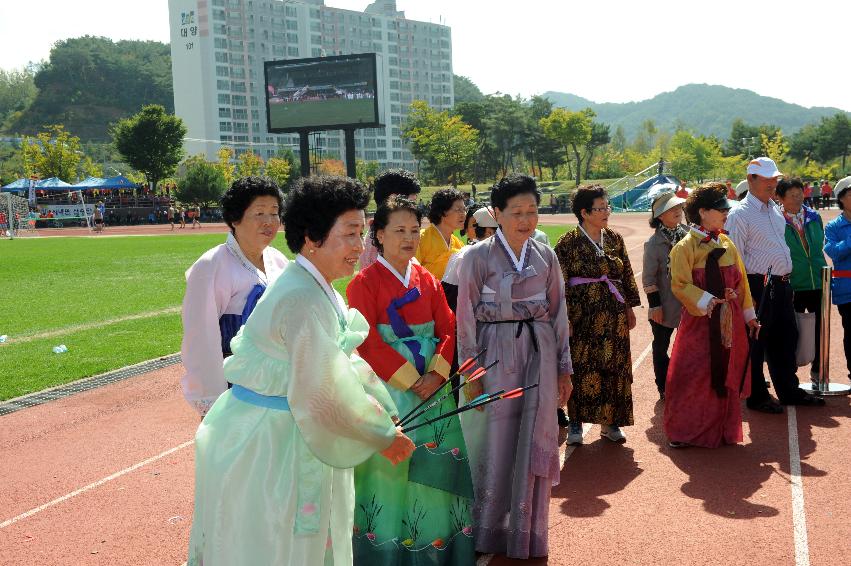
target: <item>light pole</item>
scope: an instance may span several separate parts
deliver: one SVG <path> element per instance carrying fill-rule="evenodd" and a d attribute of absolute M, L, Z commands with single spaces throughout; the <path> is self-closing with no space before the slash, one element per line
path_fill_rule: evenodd
<path fill-rule="evenodd" d="M 753 159 L 753 155 L 752 150 L 759 146 L 757 143 L 759 138 L 755 137 L 741 137 L 743 149 L 748 153 L 748 159 Z"/>

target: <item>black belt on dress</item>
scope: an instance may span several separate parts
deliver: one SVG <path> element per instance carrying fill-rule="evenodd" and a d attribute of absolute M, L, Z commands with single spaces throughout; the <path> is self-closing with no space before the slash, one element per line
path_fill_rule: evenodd
<path fill-rule="evenodd" d="M 524 326 L 529 328 L 529 330 L 535 352 L 539 351 L 537 338 L 533 323 L 535 322 L 535 318 L 529 318 L 525 319 L 521 319 L 492 321 L 485 321 L 484 324 L 517 324 L 517 330 L 514 338 L 519 338 L 522 333 Z"/>

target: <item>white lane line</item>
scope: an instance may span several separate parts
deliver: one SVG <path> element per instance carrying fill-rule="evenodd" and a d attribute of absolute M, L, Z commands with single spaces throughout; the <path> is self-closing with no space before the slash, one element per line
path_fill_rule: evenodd
<path fill-rule="evenodd" d="M 2 529 L 74 497 L 95 488 L 153 462 L 165 457 L 195 443 L 193 439 L 131 466 L 74 491 L 46 503 L 29 511 L 0 523 L 0 529 Z"/>
<path fill-rule="evenodd" d="M 639 368 L 650 353 L 652 349 L 652 341 L 642 352 L 632 366 L 633 374 Z M 565 451 L 560 453 L 560 468 L 563 468 L 567 459 L 571 456 L 578 446 L 576 445 L 565 446 Z M 479 557 L 475 566 L 487 566 L 494 557 L 494 555 L 489 554 Z M 588 423 L 583 423 L 583 441 L 595 425 Z M 808 566 L 809 562 L 806 563 L 796 564 L 796 566 Z"/>
<path fill-rule="evenodd" d="M 808 540 L 805 510 L 803 485 L 801 475 L 801 465 L 797 427 L 797 421 L 796 410 L 794 406 L 787 406 L 790 462 L 790 482 L 792 494 L 792 513 L 795 553 L 795 566 L 809 566 L 810 562 L 808 547 Z"/>
<path fill-rule="evenodd" d="M 637 369 L 641 366 L 644 360 L 645 360 L 652 350 L 652 340 L 642 352 L 634 363 L 632 367 L 632 372 L 635 373 Z"/>
<path fill-rule="evenodd" d="M 6 344 L 10 345 L 29 342 L 34 340 L 54 337 L 81 331 L 98 328 L 109 325 L 128 321 L 145 319 L 180 312 L 181 306 L 174 306 L 163 309 L 139 313 L 100 321 L 69 326 L 39 333 L 9 338 Z"/>

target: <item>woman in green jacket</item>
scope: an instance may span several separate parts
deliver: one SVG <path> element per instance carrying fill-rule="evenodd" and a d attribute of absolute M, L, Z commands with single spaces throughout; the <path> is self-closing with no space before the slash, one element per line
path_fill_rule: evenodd
<path fill-rule="evenodd" d="M 796 312 L 814 312 L 816 316 L 815 349 L 816 354 L 811 367 L 811 378 L 814 383 L 818 381 L 819 367 L 819 358 L 821 315 L 821 299 L 822 295 L 821 276 L 821 269 L 827 265 L 824 254 L 824 228 L 822 219 L 816 211 L 804 205 L 803 184 L 799 178 L 779 180 L 776 193 L 781 203 L 786 222 L 785 239 L 790 249 L 793 266 L 791 277 L 791 284 L 794 291 L 794 305 Z"/>

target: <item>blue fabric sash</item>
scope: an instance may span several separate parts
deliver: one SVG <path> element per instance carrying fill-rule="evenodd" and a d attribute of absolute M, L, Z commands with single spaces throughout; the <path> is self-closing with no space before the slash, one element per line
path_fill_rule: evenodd
<path fill-rule="evenodd" d="M 404 321 L 398 311 L 402 307 L 419 299 L 421 296 L 419 289 L 415 287 L 408 291 L 400 298 L 392 300 L 386 310 L 390 323 L 391 327 L 398 338 L 403 341 L 413 356 L 414 360 L 414 364 L 420 376 L 425 372 L 426 362 L 424 357 L 421 352 L 421 345 L 410 326 Z"/>
<path fill-rule="evenodd" d="M 220 330 L 222 341 L 222 351 L 225 356 L 233 355 L 229 344 L 232 339 L 246 322 L 266 288 L 263 284 L 256 284 L 249 293 L 241 315 L 233 314 L 225 314 L 220 317 L 219 322 Z"/>
<path fill-rule="evenodd" d="M 231 391 L 233 396 L 239 400 L 249 404 L 265 408 L 283 411 L 290 411 L 287 397 L 279 396 L 271 396 L 263 395 L 237 384 L 233 384 Z"/>

